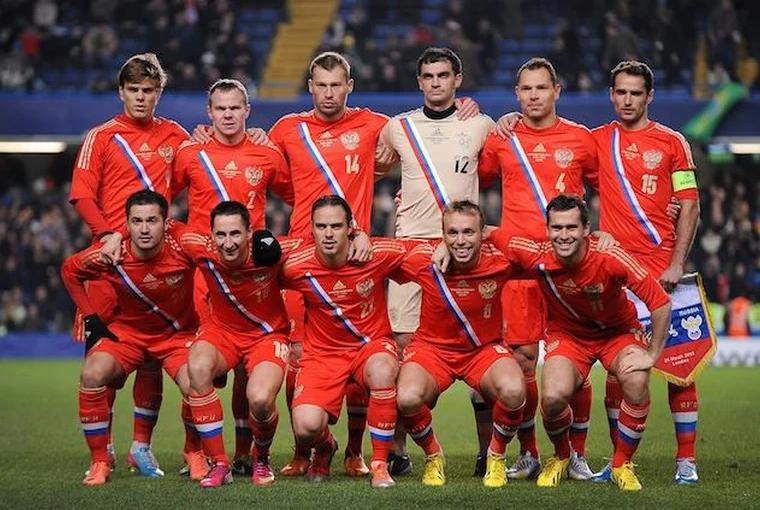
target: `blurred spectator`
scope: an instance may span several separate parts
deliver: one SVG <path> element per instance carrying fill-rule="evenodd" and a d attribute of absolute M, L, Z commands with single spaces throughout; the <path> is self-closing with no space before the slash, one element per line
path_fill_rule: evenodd
<path fill-rule="evenodd" d="M 727 79 L 738 81 L 736 70 L 737 57 L 736 52 L 741 39 L 737 14 L 731 0 L 721 0 L 714 5 L 707 19 L 707 32 L 710 70 L 713 84 L 718 85 Z"/>
<path fill-rule="evenodd" d="M 614 12 L 610 11 L 605 15 L 605 35 L 604 50 L 602 56 L 602 69 L 611 69 L 620 61 L 640 58 L 640 54 L 638 37 L 627 25 L 622 23 L 618 17 Z"/>
<path fill-rule="evenodd" d="M 111 61 L 119 45 L 119 40 L 116 32 L 108 23 L 99 23 L 89 28 L 82 40 L 82 47 L 86 63 L 96 68 L 104 68 L 110 66 Z"/>

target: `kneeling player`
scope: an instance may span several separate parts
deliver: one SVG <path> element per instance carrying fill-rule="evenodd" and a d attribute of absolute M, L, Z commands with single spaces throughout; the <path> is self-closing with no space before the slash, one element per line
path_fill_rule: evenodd
<path fill-rule="evenodd" d="M 586 378 L 594 362 L 598 360 L 621 382 L 623 397 L 619 418 L 619 435 L 612 462 L 612 478 L 622 490 L 640 490 L 641 486 L 634 472 L 631 460 L 644 430 L 649 408 L 649 372 L 661 353 L 670 323 L 670 300 L 656 279 L 622 249 L 615 248 L 601 252 L 596 241 L 589 238 L 588 212 L 585 203 L 576 196 L 560 195 L 547 204 L 547 226 L 550 243 L 537 243 L 521 238 L 511 238 L 506 249 L 509 258 L 525 268 L 537 268 L 540 275 L 540 286 L 547 302 L 549 316 L 545 363 L 542 376 L 541 407 L 544 427 L 555 447 L 555 455 L 548 461 L 538 477 L 537 484 L 543 487 L 555 487 L 566 474 L 571 453 L 568 430 L 573 419 L 569 403 L 572 396 Z M 628 288 L 646 304 L 652 315 L 652 339 L 648 346 L 640 329 L 635 306 L 627 299 L 624 287 Z M 498 230 L 493 237 L 500 245 Z"/>
<path fill-rule="evenodd" d="M 501 341 L 501 308 L 499 300 L 504 283 L 514 272 L 500 251 L 490 244 L 482 244 L 484 221 L 479 207 L 467 200 L 451 204 L 443 213 L 443 236 L 450 258 L 450 269 L 445 275 L 430 262 L 434 247 L 424 244 L 414 247 L 402 265 L 404 276 L 419 283 L 422 289 L 422 303 L 420 325 L 405 352 L 398 383 L 398 402 L 405 428 L 427 456 L 422 479 L 424 485 L 439 486 L 445 483 L 443 454 L 432 428 L 431 410 L 440 395 L 457 379 L 463 380 L 494 403 L 492 436 L 488 450 L 487 468 L 483 483 L 488 487 L 501 487 L 507 483 L 505 457 L 506 445 L 516 433 L 525 403 L 525 386 L 522 371 L 509 350 Z"/>
<path fill-rule="evenodd" d="M 286 286 L 304 294 L 306 307 L 304 353 L 295 383 L 292 417 L 294 431 L 298 441 L 316 450 L 306 475 L 310 481 L 319 482 L 329 477 L 331 460 L 338 446 L 327 426 L 337 421 L 348 382 L 353 381 L 368 388 L 370 395 L 367 417 L 373 450 L 370 466 L 372 487 L 389 487 L 396 484 L 388 473 L 386 461 L 394 434 L 397 413 L 395 384 L 398 371 L 398 358 L 388 319 L 384 287 L 384 279 L 400 265 L 406 252 L 403 243 L 393 240 L 373 240 L 373 259 L 362 266 L 348 263 L 352 220 L 352 212 L 342 197 L 332 195 L 319 198 L 312 206 L 312 230 L 314 241 L 291 253 L 283 266 L 282 277 Z"/>
<path fill-rule="evenodd" d="M 187 395 L 190 387 L 186 364 L 188 349 L 197 327 L 197 318 L 192 302 L 194 265 L 176 249 L 177 239 L 171 222 L 167 221 L 168 204 L 164 197 L 152 191 L 140 191 L 130 196 L 126 204 L 129 239 L 124 243 L 122 264 L 114 268 L 100 261 L 100 245 L 95 245 L 68 258 L 61 267 L 63 280 L 72 298 L 84 315 L 88 349 L 80 380 L 79 397 L 79 413 L 82 426 L 91 454 L 91 464 L 83 483 L 88 486 L 106 484 L 111 472 L 107 449 L 110 406 L 107 395 L 107 386 L 120 387 L 128 375 L 150 357 L 161 361 L 165 371 L 176 381 L 183 395 Z M 96 313 L 85 290 L 84 281 L 106 279 L 115 287 L 120 312 L 107 329 Z M 149 453 L 149 444 L 142 447 Z"/>
<path fill-rule="evenodd" d="M 280 256 L 280 244 L 266 231 L 251 232 L 248 210 L 238 202 L 224 201 L 211 210 L 211 224 L 213 239 L 197 233 L 187 233 L 181 237 L 181 247 L 197 264 L 208 286 L 211 312 L 199 329 L 189 355 L 189 370 L 191 389 L 189 401 L 194 423 L 201 436 L 206 455 L 213 460 L 214 466 L 200 482 L 202 487 L 215 487 L 233 480 L 223 441 L 223 410 L 212 381 L 243 362 L 248 378 L 246 393 L 250 410 L 249 420 L 254 440 L 252 484 L 265 485 L 275 482 L 269 459 L 269 450 L 278 422 L 278 414 L 275 401 L 283 380 L 287 348 L 288 323 L 277 282 L 277 267 L 268 267 L 278 263 Z"/>

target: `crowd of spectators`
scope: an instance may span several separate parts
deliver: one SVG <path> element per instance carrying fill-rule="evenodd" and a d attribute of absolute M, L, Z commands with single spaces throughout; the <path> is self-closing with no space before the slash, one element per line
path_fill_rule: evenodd
<path fill-rule="evenodd" d="M 464 90 L 500 85 L 494 78 L 496 71 L 514 71 L 499 58 L 512 51 L 517 57 L 532 56 L 530 50 L 503 48 L 502 40 L 515 41 L 516 47 L 528 36 L 541 44 L 536 52 L 554 61 L 565 89 L 581 91 L 598 90 L 606 87 L 606 69 L 625 58 L 643 58 L 659 71 L 659 87 L 688 87 L 692 84 L 695 53 L 701 39 L 706 45 L 709 84 L 715 86 L 729 79 L 738 81 L 743 57 L 760 55 L 760 33 L 750 24 L 760 16 L 760 4 L 747 0 L 647 0 L 636 2 L 629 0 L 543 0 L 532 2 L 516 0 L 343 0 L 341 9 L 325 35 L 320 50 L 331 49 L 346 53 L 353 62 L 360 91 L 400 91 L 416 89 L 414 62 L 422 49 L 433 44 L 453 47 L 461 57 L 466 68 Z M 241 13 L 264 8 L 279 10 L 281 18 L 286 18 L 285 2 L 261 0 L 254 3 L 231 0 L 105 0 L 94 2 L 83 0 L 13 0 L 0 3 L 0 90 L 52 90 L 62 88 L 99 91 L 112 89 L 114 69 L 130 54 L 149 49 L 159 54 L 169 70 L 172 90 L 202 90 L 220 76 L 233 76 L 254 88 L 267 56 L 253 50 L 250 32 L 242 29 L 251 23 Z M 526 33 L 527 27 L 540 27 L 539 33 Z"/>
<path fill-rule="evenodd" d="M 115 71 L 128 55 L 144 51 L 157 52 L 169 73 L 173 90 L 203 90 L 221 76 L 238 78 L 249 87 L 256 82 L 266 57 L 254 54 L 249 43 L 249 35 L 239 29 L 241 24 L 237 17 L 242 9 L 267 8 L 282 10 L 282 3 L 274 0 L 257 0 L 253 6 L 248 2 L 228 0 L 99 0 L 95 2 L 83 0 L 35 0 L 30 2 L 8 1 L 0 3 L 0 90 L 53 90 L 59 88 L 98 91 L 113 89 Z"/>

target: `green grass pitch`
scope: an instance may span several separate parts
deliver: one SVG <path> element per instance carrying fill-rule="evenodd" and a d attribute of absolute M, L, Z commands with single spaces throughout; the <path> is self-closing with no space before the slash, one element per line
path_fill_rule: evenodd
<path fill-rule="evenodd" d="M 160 419 L 154 437 L 154 449 L 167 475 L 162 479 L 146 479 L 130 473 L 123 466 L 131 435 L 131 381 L 117 399 L 114 436 L 120 464 L 105 487 L 87 488 L 79 484 L 89 460 L 78 422 L 76 390 L 79 366 L 77 361 L 1 361 L 0 366 L 0 414 L 4 431 L 0 436 L 0 455 L 4 461 L 0 476 L 0 508 L 289 508 L 430 508 L 563 508 L 572 509 L 595 508 L 759 508 L 760 500 L 760 370 L 744 368 L 709 368 L 700 379 L 701 401 L 698 448 L 701 484 L 692 488 L 672 485 L 674 441 L 664 382 L 655 376 L 652 383 L 653 405 L 644 439 L 635 460 L 644 491 L 634 494 L 623 494 L 615 486 L 566 481 L 557 489 L 538 489 L 533 482 L 512 482 L 500 490 L 486 490 L 479 479 L 471 477 L 476 446 L 472 413 L 464 386 L 460 384 L 444 395 L 434 413 L 434 424 L 447 456 L 447 485 L 442 488 L 424 488 L 419 481 L 422 457 L 418 448 L 410 442 L 414 465 L 412 476 L 398 479 L 398 487 L 384 491 L 372 491 L 365 481 L 342 477 L 342 454 L 337 454 L 331 481 L 317 486 L 298 480 L 279 478 L 273 487 L 254 488 L 247 479 L 238 478 L 233 485 L 206 491 L 176 474 L 181 465 L 182 430 L 177 390 L 167 378 Z M 594 407 L 588 450 L 592 468 L 600 468 L 609 452 L 606 419 L 603 407 L 603 372 L 594 371 Z M 274 446 L 274 465 L 280 467 L 289 459 L 291 439 L 284 403 L 280 402 L 282 417 Z M 227 445 L 231 452 L 234 431 L 228 401 L 228 389 L 224 391 Z M 345 420 L 333 428 L 342 448 L 345 443 Z M 542 428 L 537 428 L 543 453 L 551 451 Z M 515 458 L 515 443 L 509 448 L 509 463 Z M 369 452 L 369 442 L 365 438 L 365 452 Z"/>

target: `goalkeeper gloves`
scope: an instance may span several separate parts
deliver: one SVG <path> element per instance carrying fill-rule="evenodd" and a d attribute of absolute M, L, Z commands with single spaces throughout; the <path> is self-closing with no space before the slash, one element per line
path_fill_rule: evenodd
<path fill-rule="evenodd" d="M 83 318 L 84 327 L 85 349 L 85 354 L 102 338 L 108 338 L 114 341 L 118 341 L 117 337 L 110 331 L 97 314 L 91 314 Z"/>

